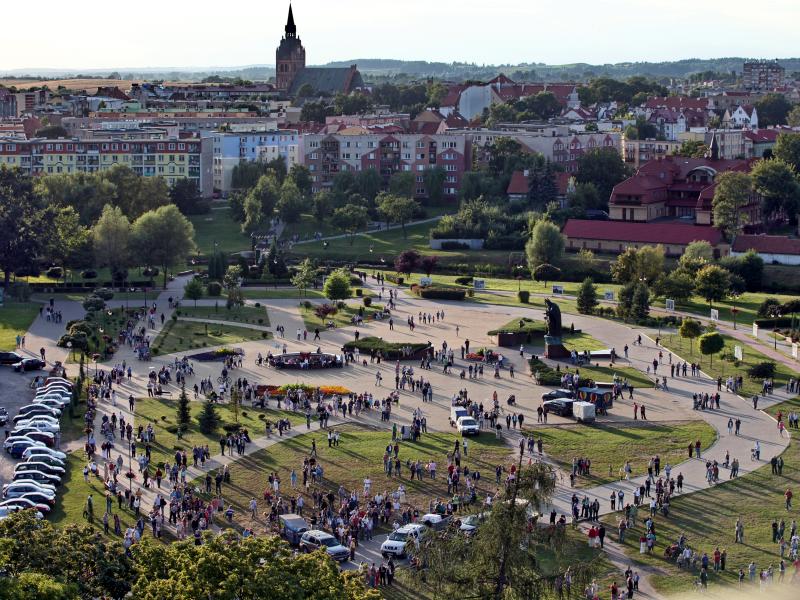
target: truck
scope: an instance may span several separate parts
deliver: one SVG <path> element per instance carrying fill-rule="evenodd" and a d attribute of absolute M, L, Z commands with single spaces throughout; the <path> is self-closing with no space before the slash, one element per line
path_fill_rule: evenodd
<path fill-rule="evenodd" d="M 583 401 L 575 401 L 572 405 L 573 416 L 575 417 L 578 422 L 589 423 L 594 421 L 596 417 L 596 409 L 594 403 Z"/>
<path fill-rule="evenodd" d="M 456 406 L 451 406 L 449 421 L 451 426 L 456 425 L 461 417 L 468 417 L 469 414 L 466 408 L 463 406 L 454 405 Z"/>

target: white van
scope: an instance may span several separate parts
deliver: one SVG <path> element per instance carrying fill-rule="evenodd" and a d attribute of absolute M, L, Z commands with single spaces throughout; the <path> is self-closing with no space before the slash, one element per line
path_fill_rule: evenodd
<path fill-rule="evenodd" d="M 459 418 L 464 417 L 468 417 L 469 413 L 465 407 L 455 405 L 457 406 L 451 406 L 449 421 L 451 426 L 457 425 Z"/>

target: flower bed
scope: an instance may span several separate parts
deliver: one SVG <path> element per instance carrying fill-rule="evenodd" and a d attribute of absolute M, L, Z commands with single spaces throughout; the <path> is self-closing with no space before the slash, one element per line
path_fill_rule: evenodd
<path fill-rule="evenodd" d="M 231 356 L 244 356 L 244 350 L 240 348 L 220 348 L 216 350 L 198 353 L 189 356 L 190 359 L 202 362 L 206 362 L 221 361 Z"/>
<path fill-rule="evenodd" d="M 480 348 L 474 352 L 467 353 L 464 357 L 468 360 L 475 361 L 480 361 L 493 362 L 499 359 L 499 354 L 495 352 L 490 349 L 486 348 Z"/>
<path fill-rule="evenodd" d="M 286 384 L 281 386 L 269 385 L 266 386 L 266 393 L 272 398 L 283 397 L 293 391 L 302 391 L 309 395 L 314 393 L 317 388 L 323 396 L 344 395 L 350 394 L 351 390 L 342 386 L 313 386 L 305 384 L 296 383 L 294 384 Z"/>

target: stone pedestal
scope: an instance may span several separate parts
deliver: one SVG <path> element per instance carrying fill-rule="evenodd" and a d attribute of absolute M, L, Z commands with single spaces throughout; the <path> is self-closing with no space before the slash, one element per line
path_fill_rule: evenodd
<path fill-rule="evenodd" d="M 563 344 L 560 337 L 549 336 L 545 336 L 545 357 L 554 360 L 558 360 L 568 358 L 571 356 L 570 352 Z"/>

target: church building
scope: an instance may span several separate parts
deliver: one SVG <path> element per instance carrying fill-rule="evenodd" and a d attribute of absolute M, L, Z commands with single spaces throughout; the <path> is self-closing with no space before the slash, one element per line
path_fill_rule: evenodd
<path fill-rule="evenodd" d="M 355 65 L 340 68 L 306 67 L 306 59 L 305 50 L 297 34 L 297 30 L 294 20 L 292 8 L 290 4 L 284 35 L 276 52 L 276 87 L 278 91 L 288 96 L 296 96 L 299 90 L 306 84 L 310 85 L 314 92 L 332 94 L 341 93 L 348 94 L 355 89 L 364 85 L 361 75 Z"/>

